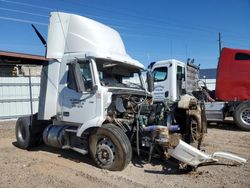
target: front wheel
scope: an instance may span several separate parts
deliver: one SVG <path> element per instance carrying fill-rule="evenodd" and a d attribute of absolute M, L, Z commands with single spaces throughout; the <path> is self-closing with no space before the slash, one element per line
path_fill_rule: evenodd
<path fill-rule="evenodd" d="M 197 148 L 198 149 L 200 149 L 202 142 L 203 137 L 202 130 L 199 124 L 195 118 L 193 117 L 191 117 L 190 120 L 190 139 L 191 145 Z"/>
<path fill-rule="evenodd" d="M 113 171 L 120 171 L 124 169 L 129 163 L 131 161 L 132 155 L 132 150 L 130 142 L 124 131 L 112 124 L 106 124 L 99 128 L 98 128 L 94 131 L 92 133 L 89 139 L 89 148 L 91 156 L 99 167 L 103 169 L 105 169 Z"/>
<path fill-rule="evenodd" d="M 234 120 L 237 126 L 242 129 L 248 131 L 250 131 L 250 102 L 244 102 L 240 104 L 239 104 L 236 108 L 234 112 Z"/>

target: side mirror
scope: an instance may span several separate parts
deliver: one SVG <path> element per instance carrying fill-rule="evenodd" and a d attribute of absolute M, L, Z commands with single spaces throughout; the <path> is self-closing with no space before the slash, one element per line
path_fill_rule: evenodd
<path fill-rule="evenodd" d="M 151 71 L 148 71 L 147 74 L 147 84 L 148 88 L 147 88 L 149 92 L 152 92 L 154 89 L 154 81 L 153 76 Z"/>
<path fill-rule="evenodd" d="M 95 92 L 98 90 L 98 86 L 97 85 L 93 85 L 92 87 L 92 91 Z"/>

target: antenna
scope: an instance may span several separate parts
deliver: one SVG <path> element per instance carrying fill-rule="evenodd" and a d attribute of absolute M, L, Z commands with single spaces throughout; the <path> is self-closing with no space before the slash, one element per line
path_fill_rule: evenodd
<path fill-rule="evenodd" d="M 47 49 L 47 45 L 46 41 L 40 33 L 32 23 L 31 25 L 35 32 L 38 37 L 43 44 L 45 48 L 45 55 L 46 57 Z"/>
<path fill-rule="evenodd" d="M 43 37 L 33 24 L 32 25 L 31 23 L 32 27 L 40 40 L 43 44 L 46 49 L 47 45 L 47 44 L 44 38 Z"/>

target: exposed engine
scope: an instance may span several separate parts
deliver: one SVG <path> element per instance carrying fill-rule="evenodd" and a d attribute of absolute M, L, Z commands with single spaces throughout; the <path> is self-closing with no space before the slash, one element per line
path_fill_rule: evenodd
<path fill-rule="evenodd" d="M 163 113 L 161 117 L 160 116 L 160 112 L 161 114 L 163 109 L 161 104 L 157 109 L 156 105 L 152 105 L 151 99 L 147 99 L 147 98 L 141 96 L 119 95 L 113 95 L 112 102 L 108 109 L 107 117 L 107 121 L 111 123 L 115 123 L 116 124 L 122 128 L 127 131 L 131 131 L 133 125 L 137 123 L 135 122 L 138 120 L 141 126 L 146 126 L 150 124 L 154 124 L 157 120 L 163 120 Z M 156 121 L 156 114 L 159 116 Z"/>
<path fill-rule="evenodd" d="M 200 132 L 203 130 L 200 130 L 202 120 L 199 118 L 201 115 L 201 110 L 196 100 L 188 98 L 171 104 L 166 102 L 152 103 L 152 99 L 137 95 L 112 95 L 112 102 L 108 109 L 106 123 L 110 123 L 115 124 L 124 130 L 130 139 L 132 144 L 137 151 L 138 156 L 141 151 L 146 151 L 149 155 L 149 161 L 156 145 L 160 145 L 166 150 L 174 147 L 179 143 L 179 139 L 182 139 L 189 143 L 198 138 L 197 130 L 201 136 Z M 195 132 L 191 132 L 190 124 L 195 124 Z M 196 133 L 197 135 L 191 135 Z"/>

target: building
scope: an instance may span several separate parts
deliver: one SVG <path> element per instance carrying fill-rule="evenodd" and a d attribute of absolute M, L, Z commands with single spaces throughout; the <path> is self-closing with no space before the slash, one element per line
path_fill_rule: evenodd
<path fill-rule="evenodd" d="M 213 68 L 213 69 L 211 68 L 209 69 L 200 69 L 199 74 L 199 79 L 205 82 L 207 86 L 208 89 L 211 90 L 215 90 L 216 83 L 216 79 L 217 69 Z"/>
<path fill-rule="evenodd" d="M 42 64 L 48 60 L 41 56 L 19 53 L 12 52 L 0 51 L 0 119 L 6 119 L 15 118 L 37 112 L 38 108 L 38 100 L 40 88 L 40 77 Z"/>

